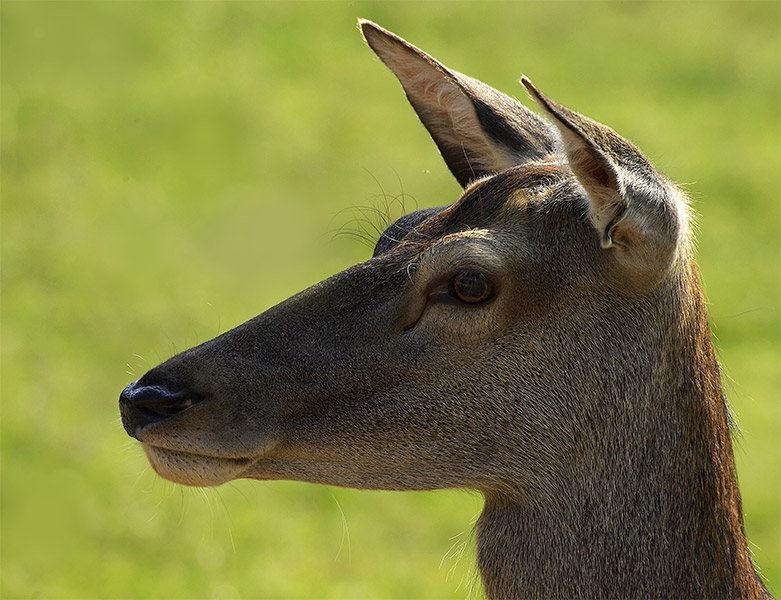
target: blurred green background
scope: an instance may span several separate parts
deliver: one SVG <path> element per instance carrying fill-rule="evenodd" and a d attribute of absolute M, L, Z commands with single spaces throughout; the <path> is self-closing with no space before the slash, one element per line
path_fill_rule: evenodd
<path fill-rule="evenodd" d="M 550 96 L 617 129 L 640 145 L 662 170 L 685 185 L 696 203 L 701 268 L 730 401 L 742 431 L 735 441 L 750 548 L 772 591 L 781 593 L 780 550 L 779 357 L 779 130 L 779 2 L 453 2 L 400 3 L 142 2 L 4 2 L 0 5 L 2 177 L 2 471 L 0 594 L 7 598 L 96 598 L 467 597 L 473 586 L 471 524 L 481 508 L 481 497 L 465 492 L 375 493 L 288 483 L 237 482 L 215 490 L 185 489 L 158 479 L 119 423 L 116 398 L 125 385 L 168 356 L 242 322 L 288 296 L 368 256 L 369 247 L 333 231 L 354 227 L 352 207 L 382 205 L 403 194 L 408 209 L 455 201 L 459 191 L 393 78 L 362 45 L 355 18 L 368 17 L 414 42 L 450 66 L 525 100 L 518 78 L 525 72 Z"/>

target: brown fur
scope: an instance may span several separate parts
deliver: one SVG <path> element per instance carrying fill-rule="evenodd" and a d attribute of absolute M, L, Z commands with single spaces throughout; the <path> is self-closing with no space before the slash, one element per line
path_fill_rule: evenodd
<path fill-rule="evenodd" d="M 764 597 L 768 595 L 753 568 L 744 533 L 726 407 L 692 249 L 683 194 L 653 168 L 638 149 L 611 130 L 556 103 L 523 81 L 553 122 L 551 126 L 506 96 L 447 68 L 413 46 L 373 24 L 361 22 L 368 43 L 399 78 L 411 102 L 466 191 L 454 205 L 401 219 L 370 260 L 331 277 L 213 340 L 171 358 L 125 389 L 119 403 L 127 432 L 141 441 L 153 467 L 161 476 L 188 485 L 218 485 L 236 478 L 289 479 L 358 488 L 412 490 L 458 487 L 480 490 L 486 504 L 477 526 L 478 565 L 490 598 L 701 598 Z M 490 282 L 489 299 L 475 304 L 459 299 L 452 282 L 465 272 L 479 295 L 481 280 Z"/>

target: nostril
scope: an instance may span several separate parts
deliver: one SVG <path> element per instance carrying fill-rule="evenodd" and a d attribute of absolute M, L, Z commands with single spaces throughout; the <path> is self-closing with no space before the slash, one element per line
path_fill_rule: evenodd
<path fill-rule="evenodd" d="M 149 418 L 153 420 L 161 420 L 166 419 L 188 408 L 193 405 L 193 401 L 189 398 L 180 396 L 177 394 L 166 395 L 160 394 L 161 395 L 150 396 L 135 400 L 131 403 L 135 409 Z"/>
<path fill-rule="evenodd" d="M 125 427 L 131 435 L 140 427 L 153 423 L 157 423 L 166 420 L 196 404 L 198 401 L 194 395 L 182 390 L 175 391 L 161 385 L 139 385 L 138 381 L 129 385 L 120 395 L 120 409 Z"/>

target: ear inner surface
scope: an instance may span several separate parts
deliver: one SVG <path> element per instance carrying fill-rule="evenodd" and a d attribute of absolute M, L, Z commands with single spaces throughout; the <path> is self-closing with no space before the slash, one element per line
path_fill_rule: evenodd
<path fill-rule="evenodd" d="M 476 179 L 505 170 L 513 166 L 552 155 L 555 145 L 555 135 L 544 121 L 513 99 L 478 81 L 447 68 L 431 56 L 392 33 L 371 22 L 361 20 L 360 25 L 366 42 L 398 79 L 418 116 L 433 138 L 452 173 L 464 188 Z"/>

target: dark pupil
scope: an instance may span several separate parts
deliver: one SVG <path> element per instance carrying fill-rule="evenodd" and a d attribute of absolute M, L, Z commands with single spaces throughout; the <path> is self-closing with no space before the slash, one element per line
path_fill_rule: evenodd
<path fill-rule="evenodd" d="M 489 294 L 489 287 L 485 278 L 481 273 L 475 272 L 464 272 L 456 275 L 452 281 L 452 290 L 457 298 L 465 302 L 473 303 L 480 302 L 488 298 Z"/>

